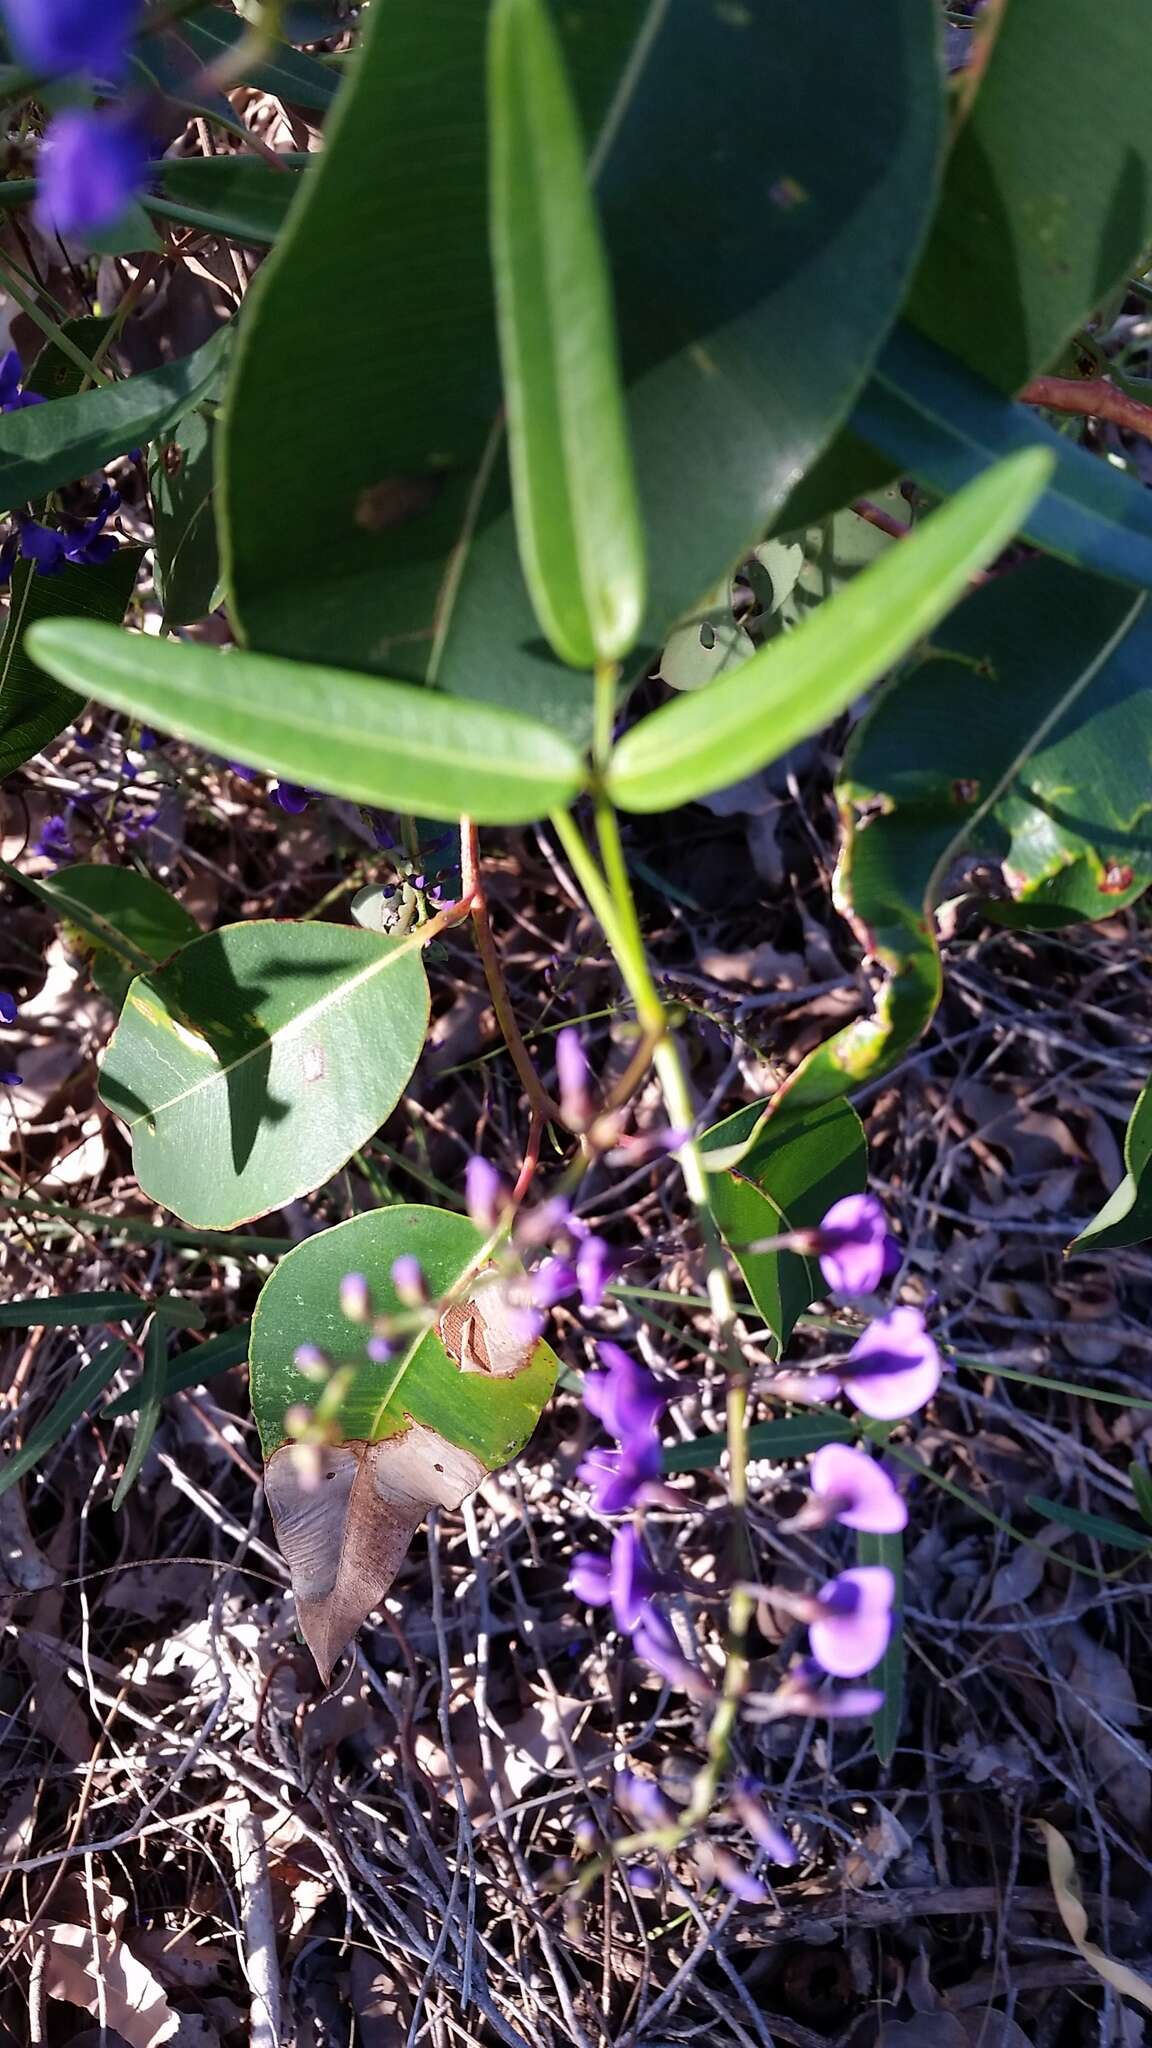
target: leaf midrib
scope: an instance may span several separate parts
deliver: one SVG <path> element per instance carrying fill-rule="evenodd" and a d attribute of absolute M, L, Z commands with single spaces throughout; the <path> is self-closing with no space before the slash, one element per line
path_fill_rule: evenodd
<path fill-rule="evenodd" d="M 140 1124 L 152 1122 L 208 1088 L 217 1086 L 252 1059 L 264 1056 L 270 1046 L 280 1045 L 314 1022 L 316 1018 L 409 954 L 420 950 L 423 943 L 422 935 L 418 932 L 396 944 L 350 979 L 341 983 L 288 1021 L 280 1032 L 267 1035 L 228 1064 L 215 1064 L 210 1072 L 194 1083 L 161 1103 L 154 1103 L 129 1122 L 129 1129 L 135 1131 Z"/>

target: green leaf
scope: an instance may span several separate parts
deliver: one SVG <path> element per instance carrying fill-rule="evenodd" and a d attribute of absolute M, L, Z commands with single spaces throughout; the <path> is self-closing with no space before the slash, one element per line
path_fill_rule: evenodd
<path fill-rule="evenodd" d="M 169 1338 L 169 1326 L 158 1310 L 153 1316 L 145 1336 L 143 1373 L 139 1385 L 139 1417 L 130 1450 L 112 1499 L 113 1512 L 122 1507 L 140 1471 L 158 1425 L 164 1396 L 164 1377 Z"/>
<path fill-rule="evenodd" d="M 1017 455 L 987 472 L 930 517 L 908 539 L 882 556 L 795 631 L 773 642 L 707 689 L 666 704 L 627 733 L 612 755 L 607 780 L 613 800 L 626 810 L 653 811 L 691 800 L 750 775 L 829 722 L 933 627 L 963 592 L 972 574 L 1004 548 L 1052 470 L 1049 456 L 1038 451 Z"/>
<path fill-rule="evenodd" d="M 155 581 L 166 627 L 197 623 L 214 608 L 220 583 L 220 567 L 214 511 L 214 429 L 204 412 L 195 409 L 179 425 L 169 441 L 155 445 L 149 468 L 155 526 Z"/>
<path fill-rule="evenodd" d="M 302 206 L 250 295 L 223 451 L 232 605 L 246 639 L 272 651 L 384 670 L 535 712 L 585 740 L 592 693 L 543 646 L 520 571 L 505 465 L 493 457 L 498 385 L 484 199 L 484 11 L 471 0 L 395 0 L 371 14 L 357 66 L 328 126 L 326 154 Z M 932 203 L 943 125 L 933 9 L 913 0 L 876 10 L 813 11 L 806 0 L 778 0 L 772 8 L 663 6 L 656 0 L 567 0 L 556 16 L 587 134 L 603 164 L 596 181 L 614 278 L 650 574 L 647 636 L 653 647 L 761 534 L 789 486 L 844 415 L 899 304 Z M 316 373 L 330 346 L 330 307 L 341 305 L 343 420 L 315 403 Z M 852 305 L 850 322 L 825 317 L 832 301 Z"/>
<path fill-rule="evenodd" d="M 412 686 L 295 662 L 96 628 L 62 625 L 44 626 L 32 636 L 34 657 L 58 679 L 110 705 L 221 753 L 313 787 L 366 803 L 448 821 L 466 813 L 482 823 L 524 823 L 572 800 L 584 782 L 583 763 L 571 744 L 542 724 L 495 707 L 461 704 Z"/>
<path fill-rule="evenodd" d="M 277 40 L 263 57 L 246 70 L 244 82 L 260 92 L 271 95 L 295 106 L 325 114 L 335 96 L 338 78 L 318 59 Z M 196 14 L 163 31 L 161 38 L 187 73 L 194 74 L 229 54 L 249 31 L 249 24 L 226 7 L 197 8 Z M 343 24 L 335 23 L 325 33 Z"/>
<path fill-rule="evenodd" d="M 108 1290 L 101 1292 L 84 1292 L 32 1300 L 0 1303 L 0 1328 L 59 1327 L 80 1327 L 146 1316 L 151 1311 L 151 1303 L 134 1294 Z"/>
<path fill-rule="evenodd" d="M 428 1018 L 428 992 L 417 933 L 399 943 L 352 927 L 255 920 L 212 933 L 183 948 L 168 965 L 133 981 L 101 1072 L 100 1096 L 131 1127 L 135 1173 L 143 1190 L 189 1223 L 228 1228 L 280 1207 L 328 1179 L 368 1139 L 395 1107 L 420 1055 Z"/>
<path fill-rule="evenodd" d="M 125 1356 L 126 1346 L 122 1340 L 116 1339 L 103 1344 L 47 1414 L 38 1421 L 27 1434 L 19 1450 L 9 1453 L 0 1464 L 0 1495 L 4 1494 L 46 1455 L 112 1379 Z"/>
<path fill-rule="evenodd" d="M 1152 1534 L 1070 1506 L 1058 1501 L 1050 1501 L 1036 1495 L 1027 1495 L 1026 1505 L 1049 1521 L 1064 1526 L 1084 1535 L 1126 1550 L 1143 1553 L 1152 1548 Z"/>
<path fill-rule="evenodd" d="M 849 1418 L 834 1412 L 815 1411 L 751 1426 L 748 1432 L 748 1458 L 783 1462 L 810 1454 L 829 1442 L 853 1442 L 859 1433 Z M 663 1454 L 664 1473 L 716 1468 L 726 1452 L 727 1440 L 722 1432 L 699 1437 L 691 1442 L 666 1447 Z"/>
<path fill-rule="evenodd" d="M 905 1681 L 905 1652 L 903 1622 L 904 1592 L 904 1541 L 902 1533 L 874 1534 L 862 1531 L 857 1535 L 857 1563 L 862 1566 L 883 1565 L 892 1572 L 895 1583 L 892 1632 L 884 1656 L 863 1682 L 884 1691 L 884 1702 L 872 1719 L 873 1740 L 878 1760 L 884 1768 L 891 1764 L 897 1748 L 903 1716 Z"/>
<path fill-rule="evenodd" d="M 168 432 L 211 390 L 221 371 L 232 333 L 227 326 L 190 356 L 161 368 L 46 404 L 7 414 L 0 422 L 0 510 L 6 511 L 84 476 L 122 454 Z"/>
<path fill-rule="evenodd" d="M 1131 1462 L 1128 1467 L 1128 1474 L 1138 1509 L 1145 1523 L 1152 1524 L 1152 1474 L 1142 1458 Z"/>
<path fill-rule="evenodd" d="M 284 230 L 290 209 L 301 190 L 303 172 L 318 160 L 302 153 L 277 159 L 283 169 L 261 158 L 233 154 L 210 157 L 167 159 L 157 167 L 157 189 L 147 194 L 141 204 L 155 217 L 176 221 L 256 248 L 272 248 Z"/>
<path fill-rule="evenodd" d="M 1140 1094 L 1127 1127 L 1124 1144 L 1125 1176 L 1091 1222 L 1068 1246 L 1068 1252 L 1123 1247 L 1142 1243 L 1152 1236 L 1152 1176 L 1148 1173 L 1152 1158 L 1152 1085 L 1151 1081 Z"/>
<path fill-rule="evenodd" d="M 1080 0 L 1046 0 L 1042 7 L 1011 0 L 1004 10 L 985 76 L 949 157 L 937 217 L 909 299 L 909 316 L 924 333 L 1008 393 L 1054 362 L 1065 340 L 1126 276 L 1152 238 L 1152 141 L 1148 121 L 1148 18 L 1144 0 L 1112 0 L 1105 9 L 1085 9 Z"/>
<path fill-rule="evenodd" d="M 751 1103 L 701 1135 L 706 1165 L 709 1152 L 751 1140 L 735 1168 L 709 1176 L 709 1200 L 715 1219 L 747 1282 L 752 1298 L 783 1352 L 799 1315 L 825 1291 L 816 1262 L 790 1252 L 752 1253 L 745 1248 L 758 1240 L 817 1225 L 835 1200 L 866 1188 L 867 1150 L 863 1129 L 854 1111 L 842 1101 L 765 1120 L 765 1104 Z"/>
<path fill-rule="evenodd" d="M 92 975 L 97 987 L 119 1005 L 135 973 L 161 965 L 177 951 L 202 935 L 192 915 L 153 879 L 133 868 L 83 864 L 59 870 L 55 875 L 43 878 L 42 897 L 91 942 L 94 955 Z"/>
<path fill-rule="evenodd" d="M 340 1651 L 392 1582 L 415 1528 L 432 1505 L 454 1506 L 489 1473 L 515 1457 L 530 1435 L 554 1382 L 559 1363 L 547 1344 L 495 1336 L 501 1321 L 491 1277 L 476 1272 L 484 1238 L 464 1216 L 424 1207 L 402 1205 L 360 1216 L 308 1240 L 282 1260 L 262 1291 L 252 1325 L 251 1398 L 267 1461 L 266 1488 L 279 1541 L 292 1570 L 299 1621 L 325 1678 Z M 453 1293 L 460 1305 L 386 1364 L 373 1364 L 364 1353 L 364 1327 L 349 1322 L 339 1310 L 340 1277 L 351 1270 L 367 1276 L 377 1313 L 394 1314 L 402 1308 L 390 1278 L 393 1261 L 404 1253 L 419 1257 L 433 1301 Z M 335 1368 L 348 1376 L 334 1416 L 337 1444 L 320 1454 L 332 1482 L 321 1493 L 301 1482 L 298 1454 L 285 1437 L 284 1416 L 293 1406 L 317 1404 L 317 1384 L 296 1371 L 293 1356 L 302 1344 L 317 1345 Z"/>
<path fill-rule="evenodd" d="M 56 341 L 46 341 L 38 351 L 24 380 L 25 389 L 37 392 L 48 402 L 77 393 L 85 379 L 85 374 L 76 360 Z M 86 315 L 62 322 L 59 330 L 60 338 L 67 338 L 88 360 L 94 360 L 109 333 L 113 321 L 103 316 Z M 10 185 L 0 183 L 0 204 L 6 203 Z M 29 198 L 35 193 L 35 181 L 27 181 Z"/>
<path fill-rule="evenodd" d="M 251 1325 L 246 1322 L 238 1327 L 201 1342 L 179 1356 L 166 1359 L 163 1380 L 163 1399 L 187 1388 L 197 1386 L 247 1360 Z M 142 1380 L 138 1380 L 100 1411 L 108 1419 L 134 1412 L 139 1407 L 142 1394 Z"/>
<path fill-rule="evenodd" d="M 1037 560 L 978 590 L 947 621 L 924 660 L 891 681 L 851 740 L 837 793 L 850 830 L 837 882 L 841 904 L 862 930 L 885 977 L 876 994 L 874 1012 L 848 1025 L 804 1060 L 773 1100 L 773 1115 L 785 1104 L 827 1102 L 882 1074 L 928 1026 L 940 997 L 941 974 L 933 917 L 942 879 L 960 850 L 978 839 L 1001 799 L 1028 787 L 1030 760 L 1061 729 L 1071 750 L 1112 661 L 1126 660 L 1125 636 L 1143 627 L 1146 599 L 1051 561 Z M 864 826 L 850 824 L 857 807 L 870 813 Z"/>
<path fill-rule="evenodd" d="M 82 713 L 87 697 L 54 681 L 32 658 L 26 635 L 35 624 L 49 620 L 102 621 L 109 625 L 120 623 L 131 598 L 144 551 L 138 547 L 124 547 L 100 564 L 69 564 L 53 575 L 39 575 L 31 562 L 19 561 L 13 570 L 11 599 L 0 645 L 0 776 L 6 775 L 38 753 Z"/>
<path fill-rule="evenodd" d="M 631 650 L 643 614 L 646 582 L 644 552 L 625 415 L 608 270 L 587 178 L 584 145 L 556 31 L 543 0 L 495 0 L 490 19 L 489 64 L 491 238 L 513 492 L 521 564 L 538 619 L 557 655 L 576 668 L 617 661 Z"/>
<path fill-rule="evenodd" d="M 852 415 L 853 428 L 895 465 L 942 494 L 957 490 L 995 461 L 1030 449 L 1047 449 L 1055 465 L 1050 481 L 1020 522 L 1023 536 L 1063 560 L 1142 587 L 1152 587 L 1152 503 L 1142 484 L 1048 427 L 1033 411 L 1014 404 L 904 326 L 891 337 Z"/>

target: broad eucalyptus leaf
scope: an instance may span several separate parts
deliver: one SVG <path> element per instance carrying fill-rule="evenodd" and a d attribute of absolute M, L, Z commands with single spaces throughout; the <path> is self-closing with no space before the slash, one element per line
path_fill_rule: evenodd
<path fill-rule="evenodd" d="M 516 1456 L 530 1435 L 554 1384 L 559 1362 L 546 1343 L 528 1341 L 509 1327 L 493 1274 L 482 1267 L 483 1236 L 464 1216 L 417 1205 L 400 1205 L 358 1217 L 308 1240 L 282 1259 L 257 1301 L 250 1348 L 252 1401 L 267 1462 L 265 1484 L 277 1537 L 291 1570 L 300 1624 L 325 1680 L 342 1650 L 391 1585 L 417 1528 L 432 1506 L 455 1507 L 489 1474 Z M 364 1352 L 364 1328 L 344 1317 L 339 1304 L 340 1277 L 352 1271 L 366 1275 L 377 1313 L 394 1313 L 402 1308 L 391 1279 L 392 1262 L 405 1253 L 418 1256 L 433 1300 L 453 1295 L 454 1305 L 387 1363 L 373 1363 Z M 334 1421 L 335 1439 L 319 1452 L 321 1486 L 309 1485 L 309 1465 L 286 1439 L 283 1418 L 294 1406 L 316 1404 L 317 1385 L 294 1366 L 295 1352 L 304 1344 L 318 1346 L 335 1369 L 351 1373 Z"/>
<path fill-rule="evenodd" d="M 614 801 L 625 810 L 652 812 L 708 794 L 758 770 L 834 718 L 933 628 L 961 595 L 974 572 L 996 556 L 1011 538 L 1052 471 L 1051 457 L 1042 451 L 1027 451 L 991 468 L 918 527 L 909 538 L 880 557 L 793 632 L 775 640 L 707 688 L 664 705 L 626 733 L 612 755 L 607 780 Z"/>
<path fill-rule="evenodd" d="M 149 636 L 61 624 L 40 628 L 29 640 L 34 659 L 68 687 L 223 754 L 319 790 L 375 805 L 448 821 L 467 813 L 483 823 L 522 823 L 575 799 L 586 777 L 576 748 L 544 724 L 494 706 L 461 704 L 422 689 L 351 672 Z"/>
<path fill-rule="evenodd" d="M 325 1181 L 371 1136 L 394 1108 L 422 1052 L 430 1005 L 418 934 L 398 942 L 345 925 L 259 921 L 226 927 L 186 945 L 168 964 L 133 981 L 101 1072 L 100 1097 L 130 1125 L 135 1173 L 143 1190 L 191 1224 L 226 1229 L 282 1206 Z"/>
<path fill-rule="evenodd" d="M 1125 1175 L 1107 1201 L 1088 1225 L 1068 1246 L 1068 1252 L 1120 1248 L 1143 1243 L 1152 1235 L 1152 1088 L 1152 1082 L 1140 1093 L 1127 1127 L 1124 1143 Z"/>

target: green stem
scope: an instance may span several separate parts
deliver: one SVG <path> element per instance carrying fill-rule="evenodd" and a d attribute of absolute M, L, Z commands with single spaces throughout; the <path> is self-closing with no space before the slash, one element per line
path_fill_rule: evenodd
<path fill-rule="evenodd" d="M 603 927 L 643 1029 L 654 1038 L 653 1058 L 671 1125 L 686 1134 L 677 1154 L 707 1259 L 707 1292 L 728 1373 L 726 1420 L 730 1497 L 734 1520 L 733 1587 L 729 1599 L 725 1671 L 722 1695 L 709 1731 L 707 1761 L 697 1777 L 691 1802 L 679 1825 L 682 1840 L 709 1812 L 728 1762 L 741 1697 L 747 1685 L 747 1637 L 754 1602 L 742 1582 L 750 1576 L 750 1554 L 746 1521 L 748 1374 L 735 1332 L 736 1309 L 723 1244 L 710 1207 L 707 1178 L 699 1145 L 692 1133 L 695 1114 L 684 1063 L 648 962 L 615 811 L 601 789 L 595 799 L 596 828 L 604 870 L 600 868 L 570 814 L 553 814 L 552 822 L 574 872 Z M 600 700 L 608 696 L 603 671 L 596 676 Z"/>

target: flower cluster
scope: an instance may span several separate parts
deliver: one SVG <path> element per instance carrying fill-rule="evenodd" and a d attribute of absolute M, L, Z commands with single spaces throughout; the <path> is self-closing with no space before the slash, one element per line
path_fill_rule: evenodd
<path fill-rule="evenodd" d="M 93 110 L 75 106 L 57 113 L 48 130 L 39 167 L 38 224 L 48 232 L 81 236 L 96 233 L 116 222 L 146 182 L 149 151 L 148 125 L 140 104 L 125 104 Z M 53 80 L 78 76 L 96 88 L 120 85 L 128 69 L 130 40 L 142 11 L 141 0 L 1 0 L 12 47 L 20 62 L 38 77 Z"/>
<path fill-rule="evenodd" d="M 18 557 L 33 563 L 37 575 L 55 574 L 69 566 L 95 565 L 106 561 L 119 550 L 116 538 L 106 530 L 109 518 L 121 506 L 120 494 L 104 479 L 95 509 L 90 517 L 62 528 L 51 528 L 27 514 L 14 514 L 12 529 L 0 549 L 0 587 L 7 586 Z"/>

